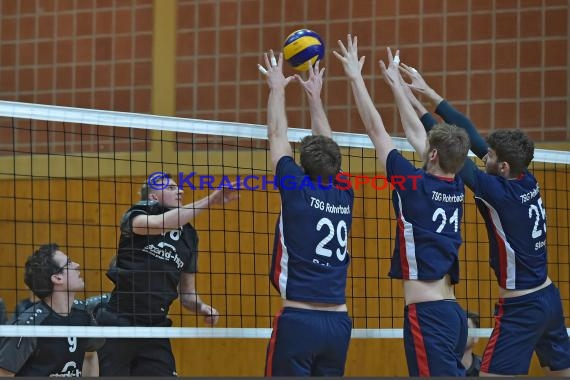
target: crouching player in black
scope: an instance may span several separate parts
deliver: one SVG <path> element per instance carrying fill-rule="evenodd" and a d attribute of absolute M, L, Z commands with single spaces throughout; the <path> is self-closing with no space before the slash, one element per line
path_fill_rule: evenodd
<path fill-rule="evenodd" d="M 84 289 L 84 283 L 79 270 L 79 265 L 60 250 L 57 244 L 47 244 L 42 246 L 27 259 L 25 266 L 25 283 L 40 301 L 22 312 L 12 323 L 19 325 L 82 326 L 95 325 L 92 317 L 86 310 L 85 303 L 75 300 L 75 293 Z M 101 339 L 69 337 L 65 338 L 11 337 L 3 337 L 0 341 L 0 376 L 56 376 L 73 377 L 97 375 L 97 355 L 95 351 L 105 342 Z"/>

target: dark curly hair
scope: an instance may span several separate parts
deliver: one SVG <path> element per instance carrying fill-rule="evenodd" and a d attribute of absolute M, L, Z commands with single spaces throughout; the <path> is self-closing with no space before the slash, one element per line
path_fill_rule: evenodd
<path fill-rule="evenodd" d="M 489 147 L 495 151 L 497 155 L 498 162 L 507 162 L 510 167 L 510 173 L 512 177 L 516 177 L 526 171 L 531 162 L 534 157 L 534 143 L 526 134 L 519 130 L 499 130 L 490 134 L 487 140 Z"/>
<path fill-rule="evenodd" d="M 51 279 L 51 276 L 58 273 L 61 273 L 63 269 L 53 259 L 55 252 L 59 250 L 59 246 L 55 243 L 51 243 L 40 246 L 32 255 L 27 258 L 25 265 L 25 269 L 24 282 L 39 299 L 43 299 L 49 296 L 53 293 L 53 283 Z"/>

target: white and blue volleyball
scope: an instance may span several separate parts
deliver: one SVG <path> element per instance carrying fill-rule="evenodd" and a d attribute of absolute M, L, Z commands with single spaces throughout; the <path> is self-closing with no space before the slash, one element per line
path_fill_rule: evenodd
<path fill-rule="evenodd" d="M 301 71 L 306 71 L 315 64 L 316 60 L 323 60 L 325 48 L 322 38 L 314 31 L 307 29 L 301 29 L 293 32 L 285 40 L 283 52 L 285 60 L 296 70 Z"/>

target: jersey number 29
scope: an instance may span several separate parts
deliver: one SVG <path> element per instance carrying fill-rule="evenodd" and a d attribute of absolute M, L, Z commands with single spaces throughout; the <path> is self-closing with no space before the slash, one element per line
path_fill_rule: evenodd
<path fill-rule="evenodd" d="M 327 227 L 328 229 L 328 235 L 323 238 L 317 245 L 315 252 L 318 255 L 326 257 L 332 257 L 332 250 L 324 247 L 335 237 L 335 231 L 337 242 L 340 247 L 336 249 L 336 255 L 339 261 L 343 261 L 345 259 L 347 251 L 348 234 L 346 222 L 344 220 L 340 220 L 335 228 L 331 220 L 327 218 L 321 218 L 317 224 L 316 230 L 320 232 L 322 228 Z"/>

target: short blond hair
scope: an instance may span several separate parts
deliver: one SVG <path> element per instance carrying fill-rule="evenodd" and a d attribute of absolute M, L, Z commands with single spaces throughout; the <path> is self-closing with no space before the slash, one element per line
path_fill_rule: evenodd
<path fill-rule="evenodd" d="M 444 123 L 440 123 L 431 129 L 428 134 L 429 150 L 436 149 L 438 153 L 440 167 L 444 172 L 457 174 L 462 168 L 470 148 L 470 140 L 468 135 L 464 129 Z"/>

